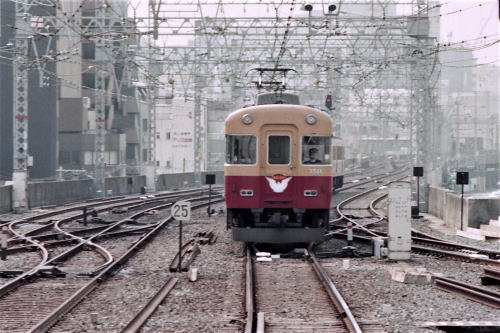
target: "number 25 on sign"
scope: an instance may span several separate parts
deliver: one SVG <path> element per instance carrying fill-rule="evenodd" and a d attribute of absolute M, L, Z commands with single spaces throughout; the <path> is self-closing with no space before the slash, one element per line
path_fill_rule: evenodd
<path fill-rule="evenodd" d="M 190 220 L 191 216 L 191 202 L 187 201 L 178 201 L 172 206 L 171 213 L 174 218 L 179 221 L 186 221 Z"/>
<path fill-rule="evenodd" d="M 179 258 L 178 265 L 178 272 L 181 272 L 182 258 L 181 260 L 182 254 L 182 229 L 183 221 L 188 221 L 191 217 L 191 202 L 187 201 L 178 201 L 172 206 L 171 213 L 172 217 L 179 221 L 179 250 L 178 254 Z"/>

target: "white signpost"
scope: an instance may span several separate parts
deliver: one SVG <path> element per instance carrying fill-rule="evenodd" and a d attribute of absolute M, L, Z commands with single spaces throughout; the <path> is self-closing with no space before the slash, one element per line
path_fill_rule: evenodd
<path fill-rule="evenodd" d="M 191 202 L 187 201 L 178 201 L 172 206 L 171 213 L 174 218 L 179 221 L 186 221 L 190 220 L 191 216 Z"/>
<path fill-rule="evenodd" d="M 178 201 L 172 206 L 171 210 L 171 214 L 179 223 L 179 246 L 178 259 L 179 257 L 178 264 L 178 272 L 181 272 L 182 268 L 182 225 L 183 221 L 189 221 L 191 217 L 191 202 L 187 201 Z"/>
<path fill-rule="evenodd" d="M 388 197 L 389 205 L 388 223 L 389 225 L 388 241 L 389 259 L 396 260 L 405 260 L 410 259 L 411 243 L 411 190 L 409 182 L 398 181 L 390 184 Z"/>

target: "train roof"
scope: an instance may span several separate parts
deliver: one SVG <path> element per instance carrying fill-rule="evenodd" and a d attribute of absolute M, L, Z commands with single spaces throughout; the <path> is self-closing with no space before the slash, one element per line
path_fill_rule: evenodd
<path fill-rule="evenodd" d="M 261 93 L 257 96 L 257 100 L 256 105 L 280 104 L 287 104 L 300 105 L 299 97 L 297 94 L 280 92 L 282 93 L 272 92 L 268 92 L 266 93 Z"/>
<path fill-rule="evenodd" d="M 255 132 L 255 128 L 273 124 L 277 125 L 292 124 L 296 126 L 299 130 L 312 133 L 331 134 L 333 130 L 333 122 L 329 115 L 324 112 L 314 108 L 302 105 L 280 104 L 270 104 L 266 105 L 260 105 L 243 108 L 235 111 L 228 115 L 226 119 L 226 133 L 235 133 L 240 132 L 241 134 Z M 247 114 L 251 115 L 253 119 L 252 124 L 248 125 L 243 124 L 242 117 Z M 310 125 L 305 122 L 308 115 L 313 115 L 317 120 L 314 125 Z"/>

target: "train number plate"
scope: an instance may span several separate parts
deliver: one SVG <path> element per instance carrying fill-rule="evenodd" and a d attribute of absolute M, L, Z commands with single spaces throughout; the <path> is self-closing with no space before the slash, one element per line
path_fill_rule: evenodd
<path fill-rule="evenodd" d="M 317 175 L 322 174 L 322 169 L 321 169 L 312 168 L 308 169 L 309 174 Z"/>

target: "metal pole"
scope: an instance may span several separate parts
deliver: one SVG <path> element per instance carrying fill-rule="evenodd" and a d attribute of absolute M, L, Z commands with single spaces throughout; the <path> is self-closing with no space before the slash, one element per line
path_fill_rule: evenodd
<path fill-rule="evenodd" d="M 97 68 L 95 75 L 95 120 L 94 149 L 94 177 L 96 193 L 96 197 L 105 197 L 105 170 L 106 166 L 105 162 L 106 140 L 106 100 L 107 94 L 106 89 L 106 73 L 102 68 Z M 109 46 L 102 36 L 95 40 L 95 62 L 102 63 L 109 59 L 105 56 L 105 49 Z M 100 32 L 106 31 L 106 18 L 107 12 L 103 2 L 96 8 L 95 13 L 97 24 Z M 103 67 L 108 67 L 103 64 Z"/>
<path fill-rule="evenodd" d="M 209 184 L 209 193 L 208 208 L 207 210 L 208 216 L 211 216 L 211 211 L 212 213 L 211 206 L 211 184 Z"/>
<path fill-rule="evenodd" d="M 87 226 L 87 207 L 83 207 L 83 225 L 86 226 Z"/>
<path fill-rule="evenodd" d="M 463 213 L 464 199 L 463 194 L 464 196 L 464 184 L 462 184 L 461 193 L 461 230 L 463 230 Z"/>
<path fill-rule="evenodd" d="M 181 272 L 182 268 L 182 232 L 183 224 L 182 220 L 179 220 L 179 245 L 178 260 L 178 269 L 177 267 L 178 272 Z"/>
<path fill-rule="evenodd" d="M 420 177 L 417 176 L 417 218 L 418 216 L 420 211 L 419 208 L 419 181 Z"/>
<path fill-rule="evenodd" d="M 31 6 L 28 2 L 15 2 L 15 9 L 16 14 L 15 25 L 15 43 L 16 51 L 15 58 L 13 62 L 13 118 L 13 172 L 12 176 L 13 184 L 13 207 L 15 212 L 24 212 L 28 207 L 27 191 L 28 173 L 28 63 L 29 37 L 28 32 L 33 30 L 29 24 L 31 17 L 28 13 Z"/>

